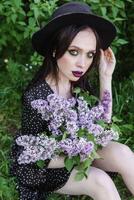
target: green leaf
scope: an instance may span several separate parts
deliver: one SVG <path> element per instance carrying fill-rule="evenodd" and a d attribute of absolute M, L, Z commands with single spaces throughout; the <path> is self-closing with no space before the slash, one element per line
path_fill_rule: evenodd
<path fill-rule="evenodd" d="M 29 34 L 29 29 L 26 28 L 24 32 L 24 39 L 29 37 L 30 33 Z"/>
<path fill-rule="evenodd" d="M 116 1 L 116 6 L 120 8 L 123 8 L 124 10 L 125 4 L 123 1 L 119 0 L 120 1 Z"/>
<path fill-rule="evenodd" d="M 119 126 L 117 126 L 117 125 L 113 123 L 111 126 L 111 128 L 115 131 L 119 132 L 120 133 L 121 132 Z"/>
<path fill-rule="evenodd" d="M 29 24 L 32 28 L 33 27 L 36 25 L 35 19 L 32 17 L 30 17 L 29 20 Z"/>
<path fill-rule="evenodd" d="M 40 3 L 40 0 L 34 0 L 35 5 L 36 4 Z"/>
<path fill-rule="evenodd" d="M 89 157 L 89 159 L 87 159 L 81 163 L 81 166 L 83 170 L 89 168 L 92 163 L 92 161 Z"/>
<path fill-rule="evenodd" d="M 94 135 L 89 133 L 88 132 L 87 137 L 88 141 L 94 141 Z"/>
<path fill-rule="evenodd" d="M 62 137 L 62 140 L 66 139 L 67 135 L 67 131 L 64 131 L 64 133 Z"/>
<path fill-rule="evenodd" d="M 17 23 L 23 26 L 26 26 L 26 23 L 22 21 L 21 21 L 17 22 Z"/>
<path fill-rule="evenodd" d="M 44 160 L 40 160 L 36 162 L 37 166 L 42 169 L 43 169 L 45 165 L 45 161 Z"/>
<path fill-rule="evenodd" d="M 134 125 L 130 124 L 125 124 L 121 126 L 121 129 L 127 130 L 134 131 Z"/>
<path fill-rule="evenodd" d="M 96 3 L 96 4 L 100 3 L 100 0 L 92 0 L 92 3 Z M 90 0 L 90 2 L 91 2 L 91 1 Z M 98 5 L 97 6 L 98 8 Z"/>
<path fill-rule="evenodd" d="M 20 8 L 22 4 L 22 1 L 20 0 L 12 0 L 14 4 L 14 5 L 16 8 Z"/>
<path fill-rule="evenodd" d="M 128 43 L 129 42 L 123 39 L 118 39 L 117 42 L 118 44 L 122 44 L 123 45 Z"/>
<path fill-rule="evenodd" d="M 96 159 L 100 159 L 101 158 L 99 154 L 95 151 L 93 151 L 91 155 L 92 155 L 93 160 Z"/>
<path fill-rule="evenodd" d="M 108 125 L 102 120 L 97 120 L 97 122 L 96 123 L 104 128 Z"/>
<path fill-rule="evenodd" d="M 75 164 L 79 165 L 80 163 L 80 156 L 78 155 L 73 157 L 74 164 Z"/>
<path fill-rule="evenodd" d="M 115 22 L 127 20 L 125 18 L 117 17 L 112 21 Z"/>
<path fill-rule="evenodd" d="M 81 91 L 82 90 L 78 87 L 76 87 L 73 91 L 74 93 L 79 94 Z"/>
<path fill-rule="evenodd" d="M 85 177 L 85 173 L 83 172 L 77 172 L 75 178 L 76 181 L 80 181 L 81 180 Z"/>
<path fill-rule="evenodd" d="M 119 9 L 117 7 L 113 6 L 112 5 L 112 10 L 114 19 L 117 18 L 117 13 L 118 15 Z"/>
<path fill-rule="evenodd" d="M 113 116 L 112 119 L 113 122 L 122 122 L 122 119 L 120 119 L 115 116 Z"/>
<path fill-rule="evenodd" d="M 85 130 L 81 128 L 82 129 L 80 129 L 77 131 L 78 137 L 83 137 L 85 134 Z"/>
<path fill-rule="evenodd" d="M 12 22 L 15 24 L 17 18 L 17 14 L 12 14 L 11 17 Z"/>
<path fill-rule="evenodd" d="M 39 17 L 40 13 L 37 7 L 34 6 L 33 8 L 35 20 L 36 19 Z"/>
<path fill-rule="evenodd" d="M 90 106 L 91 107 L 95 105 L 96 103 L 96 101 L 97 103 L 99 99 L 93 95 L 87 95 L 87 97 L 85 99 Z"/>
<path fill-rule="evenodd" d="M 106 14 L 106 10 L 107 12 L 106 7 L 102 7 L 100 8 L 103 16 L 107 15 Z"/>
<path fill-rule="evenodd" d="M 71 171 L 71 169 L 72 169 L 74 165 L 74 161 L 73 158 L 65 158 L 65 161 L 64 161 L 66 169 L 69 171 Z"/>

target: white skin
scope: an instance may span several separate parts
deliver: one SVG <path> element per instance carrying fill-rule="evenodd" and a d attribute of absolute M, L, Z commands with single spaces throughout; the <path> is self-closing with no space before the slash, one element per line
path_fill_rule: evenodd
<path fill-rule="evenodd" d="M 107 146 L 98 151 L 99 155 L 104 159 L 98 159 L 94 161 L 92 166 L 89 171 L 89 175 L 87 179 L 83 179 L 82 181 L 75 181 L 74 177 L 77 171 L 76 168 L 72 171 L 68 181 L 63 187 L 55 192 L 63 194 L 82 195 L 87 195 L 91 197 L 96 200 L 119 200 L 121 199 L 115 186 L 111 178 L 107 175 L 106 171 L 118 172 L 122 177 L 128 188 L 134 196 L 134 156 L 133 152 L 129 148 L 129 147 L 123 144 L 115 142 L 110 142 Z M 91 65 L 96 47 L 96 39 L 92 29 L 88 28 L 81 31 L 76 35 L 65 54 L 61 58 L 57 60 L 57 62 L 59 69 L 59 90 L 57 91 L 52 80 L 50 76 L 46 80 L 50 85 L 55 92 L 64 97 L 67 98 L 71 96 L 70 91 L 70 81 L 76 81 L 80 78 L 73 77 L 72 71 L 83 71 L 84 74 Z M 112 75 L 115 68 L 116 60 L 113 52 L 111 48 L 106 49 L 104 52 L 101 48 L 101 55 L 99 67 L 100 91 L 100 99 L 102 99 L 105 90 L 108 90 L 110 94 L 112 100 L 112 94 L 111 87 Z M 53 168 L 64 167 L 64 159 L 65 158 L 61 157 L 56 160 L 51 160 L 48 167 Z M 112 111 L 112 102 L 111 102 L 108 115 L 109 119 L 111 119 Z"/>

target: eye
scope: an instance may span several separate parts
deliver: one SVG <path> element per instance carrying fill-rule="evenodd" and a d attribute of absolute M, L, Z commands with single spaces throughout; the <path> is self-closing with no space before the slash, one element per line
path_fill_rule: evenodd
<path fill-rule="evenodd" d="M 93 52 L 89 52 L 88 54 L 88 58 L 93 58 L 95 55 L 95 53 Z"/>
<path fill-rule="evenodd" d="M 71 55 L 76 56 L 78 55 L 78 51 L 73 49 L 71 49 L 67 51 L 71 54 Z"/>

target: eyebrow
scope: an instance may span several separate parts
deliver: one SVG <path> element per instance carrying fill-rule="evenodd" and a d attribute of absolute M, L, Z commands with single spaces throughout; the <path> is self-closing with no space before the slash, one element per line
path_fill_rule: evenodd
<path fill-rule="evenodd" d="M 79 47 L 74 45 L 70 46 L 69 47 L 69 48 L 73 47 L 78 49 L 81 50 L 83 50 Z M 87 52 L 96 52 L 96 50 L 90 50 Z"/>

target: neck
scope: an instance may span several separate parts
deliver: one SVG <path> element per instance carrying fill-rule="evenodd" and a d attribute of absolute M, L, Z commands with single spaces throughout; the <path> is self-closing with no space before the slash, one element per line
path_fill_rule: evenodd
<path fill-rule="evenodd" d="M 71 93 L 71 83 L 72 82 L 68 81 L 59 80 L 57 85 L 56 82 L 52 77 L 46 77 L 45 81 L 46 79 L 46 81 L 50 86 L 55 93 L 59 95 L 64 97 L 65 98 L 70 98 L 72 96 Z"/>

